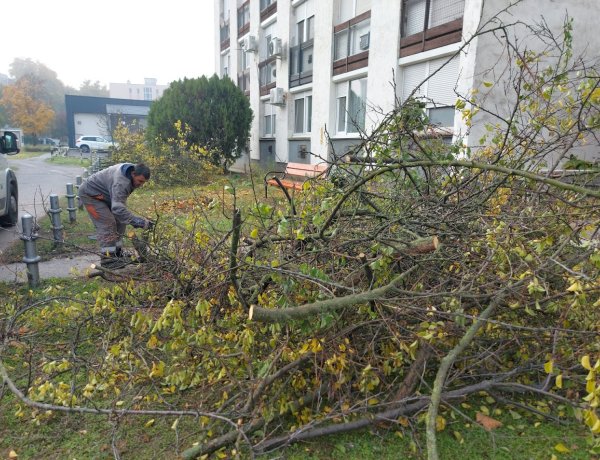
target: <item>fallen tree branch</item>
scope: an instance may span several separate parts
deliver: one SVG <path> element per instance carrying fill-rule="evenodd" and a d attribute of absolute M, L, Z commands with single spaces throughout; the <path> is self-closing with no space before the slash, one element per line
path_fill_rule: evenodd
<path fill-rule="evenodd" d="M 336 311 L 343 308 L 366 303 L 385 298 L 393 292 L 400 283 L 411 273 L 417 268 L 417 264 L 404 272 L 395 278 L 389 283 L 382 287 L 352 295 L 325 300 L 290 308 L 276 309 L 268 309 L 252 305 L 250 308 L 250 319 L 259 321 L 284 323 L 293 320 L 302 319 L 312 315 L 328 312 Z"/>

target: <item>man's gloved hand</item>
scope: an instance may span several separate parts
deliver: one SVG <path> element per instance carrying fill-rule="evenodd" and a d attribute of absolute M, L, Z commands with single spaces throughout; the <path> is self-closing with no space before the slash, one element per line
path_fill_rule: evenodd
<path fill-rule="evenodd" d="M 130 224 L 135 228 L 141 228 L 143 229 L 148 228 L 148 220 L 145 219 L 141 217 L 135 217 L 131 220 Z"/>

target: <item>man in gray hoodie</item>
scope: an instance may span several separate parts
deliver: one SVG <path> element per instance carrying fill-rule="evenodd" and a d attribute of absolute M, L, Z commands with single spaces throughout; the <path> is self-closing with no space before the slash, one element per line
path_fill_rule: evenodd
<path fill-rule="evenodd" d="M 79 196 L 87 211 L 96 229 L 97 239 L 102 253 L 101 266 L 108 268 L 120 268 L 125 265 L 122 239 L 127 223 L 136 228 L 150 228 L 154 225 L 152 221 L 135 215 L 128 210 L 126 206 L 127 199 L 134 189 L 141 187 L 150 177 L 150 169 L 144 164 L 121 163 L 109 167 L 94 174 L 84 181 L 79 190 Z"/>

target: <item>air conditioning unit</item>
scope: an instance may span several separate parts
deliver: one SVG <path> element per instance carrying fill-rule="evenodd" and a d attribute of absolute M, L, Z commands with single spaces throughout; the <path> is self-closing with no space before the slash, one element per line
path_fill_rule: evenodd
<path fill-rule="evenodd" d="M 276 37 L 272 37 L 271 40 L 268 45 L 268 57 L 275 56 L 281 57 L 282 53 L 282 40 Z"/>
<path fill-rule="evenodd" d="M 249 36 L 244 37 L 242 43 L 242 49 L 246 51 L 247 52 L 256 52 L 258 47 L 258 44 L 255 36 L 251 35 L 247 35 Z"/>
<path fill-rule="evenodd" d="M 285 97 L 283 88 L 277 87 L 270 90 L 270 101 L 269 99 L 270 104 L 275 105 L 279 105 L 281 106 L 285 104 Z"/>

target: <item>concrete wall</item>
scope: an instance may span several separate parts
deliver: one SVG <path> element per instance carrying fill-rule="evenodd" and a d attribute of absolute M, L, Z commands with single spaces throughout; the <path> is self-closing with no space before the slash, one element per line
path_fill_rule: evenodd
<path fill-rule="evenodd" d="M 479 36 L 470 46 L 462 59 L 461 89 L 465 95 L 467 89 L 474 88 L 479 90 L 478 98 L 485 102 L 485 107 L 497 113 L 504 118 L 510 116 L 516 96 L 512 87 L 508 83 L 515 68 L 514 54 L 507 51 L 504 33 L 489 33 Z M 543 21 L 560 41 L 562 37 L 563 25 L 567 15 L 573 19 L 573 40 L 574 56 L 582 55 L 591 63 L 598 63 L 598 50 L 600 46 L 600 35 L 591 25 L 597 12 L 599 5 L 597 0 L 572 0 L 568 2 L 556 0 L 524 0 L 507 11 L 500 14 L 497 18 L 506 24 L 512 24 L 521 21 L 532 26 Z M 463 33 L 467 39 L 479 27 L 506 7 L 506 0 L 466 0 Z M 512 41 L 518 41 L 521 51 L 525 49 L 538 51 L 545 48 L 545 44 L 529 29 L 522 23 L 509 28 L 508 33 Z M 474 120 L 472 129 L 465 141 L 472 146 L 478 146 L 480 140 L 485 133 L 485 122 L 497 123 L 497 120 L 481 112 Z M 578 155 L 592 161 L 600 161 L 600 153 L 597 142 L 577 151 Z M 468 132 L 466 125 L 456 116 L 455 133 L 464 134 Z M 548 165 L 552 165 L 559 158 L 556 154 L 548 156 Z M 557 61 L 550 55 L 544 65 L 552 65 Z M 497 26 L 499 22 L 495 21 L 487 27 L 487 30 Z M 483 82 L 493 82 L 492 88 L 486 88 Z"/>

